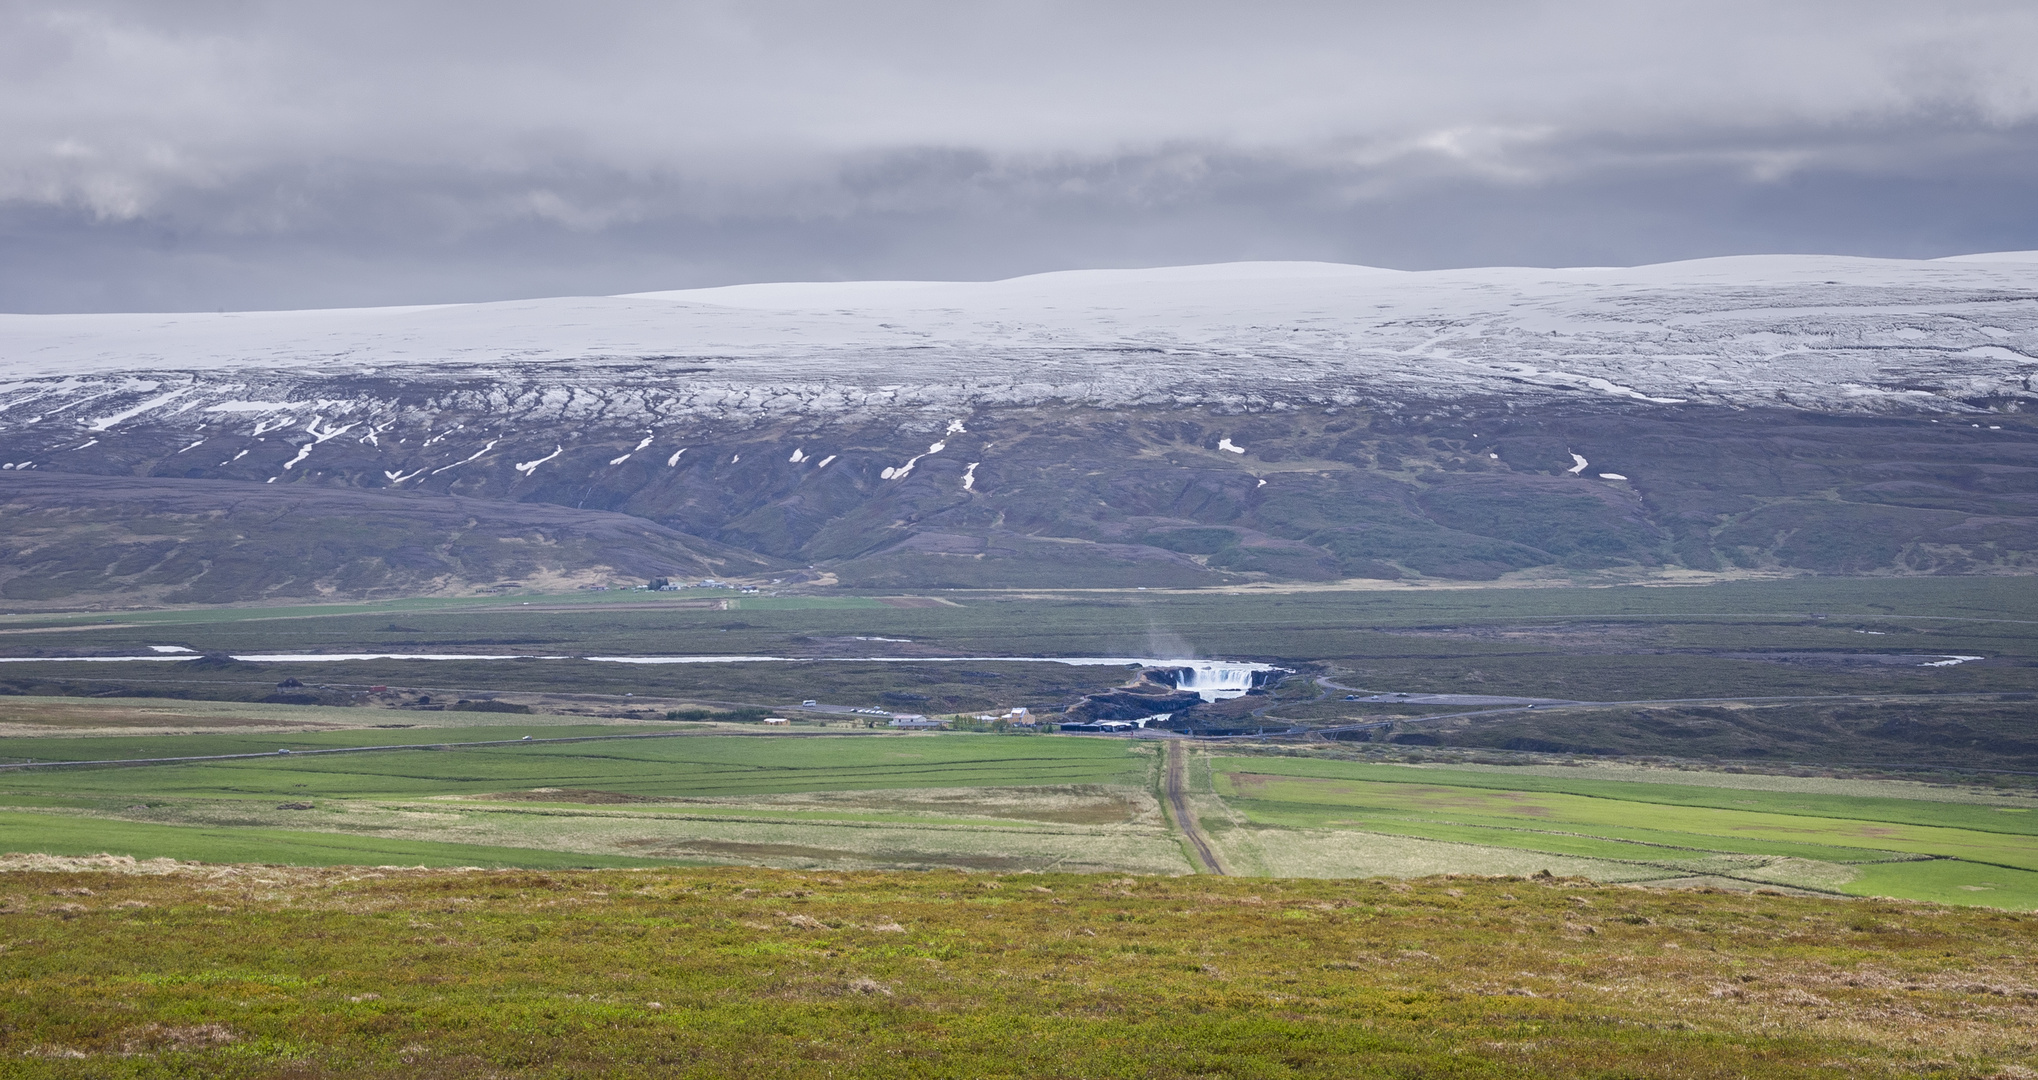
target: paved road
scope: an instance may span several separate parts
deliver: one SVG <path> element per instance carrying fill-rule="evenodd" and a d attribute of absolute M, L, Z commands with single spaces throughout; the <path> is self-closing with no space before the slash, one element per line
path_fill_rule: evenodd
<path fill-rule="evenodd" d="M 1226 872 L 1188 804 L 1186 796 L 1187 778 L 1186 759 L 1183 742 L 1170 742 L 1167 747 L 1165 778 L 1167 799 L 1175 821 L 1188 841 L 1201 872 L 1222 875 Z"/>

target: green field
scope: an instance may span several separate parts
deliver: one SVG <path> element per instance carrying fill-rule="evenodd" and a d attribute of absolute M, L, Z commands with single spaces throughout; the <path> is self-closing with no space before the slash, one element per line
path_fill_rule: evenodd
<path fill-rule="evenodd" d="M 257 757 L 126 766 L 74 766 L 0 772 L 0 849 L 299 864 L 558 865 L 743 862 L 799 867 L 947 867 L 988 870 L 1070 868 L 1180 874 L 1190 868 L 1157 803 L 1157 746 L 1117 739 L 949 734 L 721 732 L 656 724 L 584 724 L 514 716 L 460 727 L 10 738 L 9 756 L 52 762 L 240 753 Z M 1333 750 L 1199 755 L 1196 814 L 1240 874 L 1346 876 L 1529 872 L 1539 864 L 1603 880 L 1789 888 L 1835 894 L 1896 896 L 2023 909 L 2038 908 L 2038 799 L 1977 789 L 1653 770 L 1643 779 L 1595 777 L 1593 770 L 1418 767 L 1340 759 Z M 298 710 L 288 715 L 332 717 L 362 710 Z"/>
<path fill-rule="evenodd" d="M 1724 788 L 1695 783 L 1647 783 L 1424 768 L 1281 756 L 1234 756 L 1213 758 L 1214 795 L 1268 831 L 1257 843 L 1281 844 L 1280 830 L 1351 830 L 1622 862 L 1684 875 L 1699 874 L 1858 895 L 1889 895 L 2038 910 L 2038 807 L 2029 799 L 2004 796 L 1996 804 L 1935 801 L 1923 790 L 1914 798 Z"/>
<path fill-rule="evenodd" d="M 621 728 L 509 724 L 498 728 L 33 739 L 11 748 L 41 760 L 256 752 L 256 758 L 125 766 L 81 766 L 0 772 L 0 849 L 322 865 L 340 862 L 555 866 L 752 861 L 784 865 L 953 866 L 987 869 L 1064 867 L 1176 872 L 1187 868 L 1149 793 L 1152 749 L 1100 740 L 954 735 L 667 734 L 656 737 L 612 737 Z M 577 741 L 461 747 L 451 739 L 520 739 L 526 734 Z M 312 750 L 393 742 L 418 748 L 319 754 Z"/>
<path fill-rule="evenodd" d="M 410 736 L 422 749 L 161 765 L 138 768 L 81 768 L 0 774 L 0 796 L 154 793 L 166 796 L 260 799 L 449 796 L 547 787 L 584 788 L 648 797 L 705 798 L 802 792 L 943 787 L 1140 783 L 1147 762 L 1123 742 L 960 735 L 718 736 L 702 734 L 434 751 L 448 733 L 350 731 L 292 738 L 301 749 L 392 741 L 391 735 Z M 259 737 L 195 736 L 139 739 L 37 740 L 34 748 L 45 760 L 62 750 L 95 756 L 114 748 L 128 758 L 183 753 L 273 752 L 279 740 Z M 546 729 L 512 725 L 499 730 L 465 729 L 458 736 L 518 739 L 532 732 L 553 738 L 560 730 L 606 736 L 612 729 Z"/>

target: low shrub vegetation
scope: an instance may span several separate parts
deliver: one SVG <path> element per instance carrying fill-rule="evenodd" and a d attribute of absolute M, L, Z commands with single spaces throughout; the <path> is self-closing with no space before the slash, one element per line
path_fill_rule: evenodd
<path fill-rule="evenodd" d="M 795 873 L 744 868 L 608 871 L 287 869 L 16 856 L 0 879 L 0 1052 L 9 1076 L 1143 1076 L 2021 1076 L 2038 1040 L 2038 973 L 2028 948 L 2038 917 L 1981 909 L 1772 895 L 1631 889 L 1553 877 L 1337 881 L 965 873 Z"/>

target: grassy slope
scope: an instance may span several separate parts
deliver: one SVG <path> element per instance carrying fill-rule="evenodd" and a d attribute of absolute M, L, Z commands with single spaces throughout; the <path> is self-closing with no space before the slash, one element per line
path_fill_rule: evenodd
<path fill-rule="evenodd" d="M 2038 977 L 2027 960 L 2033 917 L 1894 904 L 1603 889 L 1567 881 L 1283 882 L 934 873 L 821 876 L 752 870 L 549 873 L 348 873 L 251 869 L 156 877 L 91 873 L 2 875 L 0 1041 L 10 1075 L 461 1077 L 493 1075 L 1030 1077 L 1695 1076 L 2003 1076 L 2038 1048 Z"/>
<path fill-rule="evenodd" d="M 475 585 L 608 566 L 625 575 L 704 572 L 700 554 L 723 576 L 762 570 L 752 558 L 650 524 L 675 521 L 789 568 L 816 564 L 847 582 L 883 587 L 1038 587 L 1211 584 L 1256 571 L 1294 580 L 1420 575 L 1482 581 L 1535 566 L 1550 574 L 1777 566 L 1822 573 L 2019 571 L 2033 565 L 2035 442 L 2016 413 L 1990 431 L 1907 418 L 1812 418 L 1792 410 L 1607 412 L 1598 406 L 1426 421 L 1307 408 L 1243 417 L 1197 407 L 1106 409 L 1050 406 L 979 411 L 980 430 L 943 436 L 948 448 L 900 483 L 878 472 L 927 444 L 898 417 L 840 418 L 818 437 L 808 416 L 689 423 L 690 455 L 671 464 L 630 450 L 643 434 L 617 417 L 536 428 L 519 416 L 517 443 L 391 494 L 390 472 L 439 467 L 425 427 L 389 430 L 384 444 L 321 443 L 316 467 L 275 476 L 292 450 L 286 441 L 207 432 L 224 462 L 192 463 L 187 428 L 141 423 L 63 448 L 63 468 L 104 475 L 50 473 L 48 424 L 0 432 L 11 459 L 41 458 L 43 466 L 0 478 L 9 561 L 33 570 L 0 586 L 13 601 L 121 600 L 142 590 L 191 599 L 383 595 L 450 574 Z M 501 426 L 500 414 L 449 412 L 434 392 L 412 385 L 414 416 L 476 432 Z M 787 461 L 787 448 L 821 437 L 841 460 L 826 471 Z M 1573 451 L 1629 471 L 1618 486 L 1569 475 Z M 534 478 L 514 470 L 518 457 L 572 444 Z M 985 469 L 967 496 L 957 494 L 964 462 L 981 456 Z M 352 401 L 357 391 L 331 384 L 304 396 Z M 1225 435 L 1251 448 L 1240 456 L 1214 450 Z M 1202 553 L 1207 568 L 1170 552 Z"/>

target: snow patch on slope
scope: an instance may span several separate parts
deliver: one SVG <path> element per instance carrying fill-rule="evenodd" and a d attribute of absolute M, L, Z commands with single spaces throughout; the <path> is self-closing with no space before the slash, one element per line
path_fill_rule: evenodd
<path fill-rule="evenodd" d="M 556 447 L 552 453 L 543 457 L 527 462 L 517 463 L 514 467 L 528 478 L 534 474 L 537 468 L 563 454 L 563 445 Z"/>

